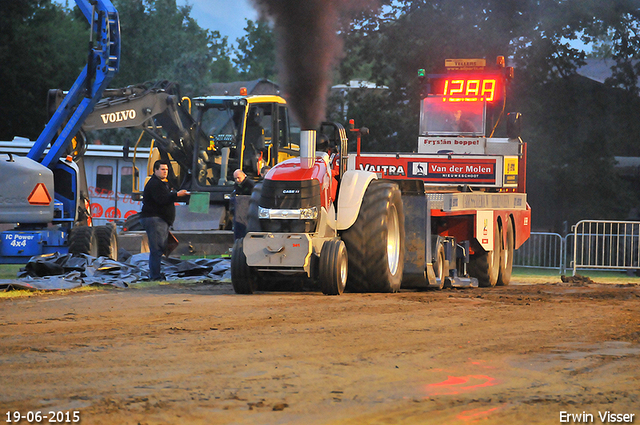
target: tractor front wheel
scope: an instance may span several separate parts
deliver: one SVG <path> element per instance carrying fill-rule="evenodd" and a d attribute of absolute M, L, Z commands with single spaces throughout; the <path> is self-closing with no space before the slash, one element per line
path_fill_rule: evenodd
<path fill-rule="evenodd" d="M 252 294 L 256 289 L 256 279 L 254 273 L 247 264 L 246 257 L 243 248 L 243 238 L 235 240 L 232 250 L 231 263 L 231 278 L 234 291 L 238 294 Z"/>
<path fill-rule="evenodd" d="M 339 295 L 343 293 L 347 282 L 348 270 L 348 258 L 346 248 L 344 242 L 340 240 L 335 239 L 324 242 L 320 256 L 319 263 L 319 280 L 323 294 L 328 295 Z"/>

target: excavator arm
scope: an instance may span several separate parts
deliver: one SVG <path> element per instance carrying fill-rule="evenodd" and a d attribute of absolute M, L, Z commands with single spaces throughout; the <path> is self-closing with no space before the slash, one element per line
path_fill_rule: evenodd
<path fill-rule="evenodd" d="M 104 97 L 96 106 L 93 113 L 88 117 L 83 126 L 84 131 L 90 131 L 117 128 L 138 128 L 143 130 L 154 139 L 161 153 L 168 154 L 186 171 L 192 167 L 195 121 L 186 108 L 182 105 L 178 84 L 166 81 L 161 81 L 153 85 L 147 83 L 120 89 L 110 89 L 105 92 Z"/>
<path fill-rule="evenodd" d="M 170 168 L 169 180 L 173 186 L 180 187 L 191 173 L 195 140 L 196 122 L 182 102 L 178 85 L 165 80 L 154 84 L 148 83 L 113 89 L 106 89 L 101 100 L 96 104 L 92 113 L 88 115 L 82 126 L 82 131 L 93 131 L 122 128 L 130 128 L 141 129 L 152 138 L 162 158 L 175 161 L 180 166 L 180 176 L 175 176 Z M 57 103 L 64 101 L 66 95 L 60 90 L 52 90 L 49 97 Z"/>
<path fill-rule="evenodd" d="M 88 62 L 34 144 L 27 157 L 35 161 L 40 161 L 45 167 L 54 168 L 58 160 L 65 152 L 76 134 L 80 129 L 83 123 L 101 97 L 103 92 L 118 71 L 120 59 L 120 28 L 118 12 L 109 0 L 75 0 L 78 6 L 91 25 L 88 58 Z M 52 145 L 45 157 L 41 160 L 45 150 L 50 145 Z"/>

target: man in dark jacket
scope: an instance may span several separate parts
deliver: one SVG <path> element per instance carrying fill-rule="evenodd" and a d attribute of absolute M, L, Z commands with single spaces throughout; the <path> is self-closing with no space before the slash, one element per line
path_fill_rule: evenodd
<path fill-rule="evenodd" d="M 175 192 L 171 190 L 166 180 L 168 173 L 168 163 L 159 160 L 154 163 L 154 173 L 146 184 L 143 193 L 143 204 L 140 216 L 142 225 L 147 234 L 150 253 L 149 258 L 150 280 L 164 280 L 164 276 L 161 272 L 161 258 L 165 251 L 169 230 L 175 219 L 175 203 L 179 197 L 187 196 L 189 194 L 185 189 Z"/>
<path fill-rule="evenodd" d="M 247 178 L 246 174 L 242 170 L 238 169 L 235 170 L 233 175 L 234 179 L 234 195 L 251 195 L 253 189 L 255 184 L 252 180 Z"/>
<path fill-rule="evenodd" d="M 239 200 L 238 196 L 246 195 L 245 197 L 251 194 L 255 185 L 254 181 L 246 176 L 246 175 L 242 170 L 238 169 L 233 172 L 234 182 L 234 189 L 232 199 L 230 203 L 230 211 L 233 216 L 233 223 L 234 239 L 236 239 L 244 237 L 247 231 L 246 220 L 246 211 L 242 211 L 248 206 L 248 202 L 246 199 L 243 201 Z"/>

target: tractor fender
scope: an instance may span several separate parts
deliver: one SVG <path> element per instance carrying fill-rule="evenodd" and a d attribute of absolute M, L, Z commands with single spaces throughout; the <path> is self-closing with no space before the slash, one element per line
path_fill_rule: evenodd
<path fill-rule="evenodd" d="M 370 183 L 377 178 L 376 173 L 359 170 L 351 170 L 344 173 L 340 185 L 337 201 L 337 230 L 344 230 L 350 228 L 355 222 L 358 216 L 364 195 Z"/>

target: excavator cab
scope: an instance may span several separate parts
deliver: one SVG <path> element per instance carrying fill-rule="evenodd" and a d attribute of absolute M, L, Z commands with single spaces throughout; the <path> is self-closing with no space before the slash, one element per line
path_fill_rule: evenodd
<path fill-rule="evenodd" d="M 214 186 L 226 186 L 233 185 L 233 172 L 237 169 L 242 169 L 249 177 L 257 180 L 260 176 L 260 172 L 264 166 L 271 166 L 280 161 L 296 155 L 296 151 L 292 149 L 281 155 L 280 147 L 287 149 L 292 147 L 285 101 L 278 96 L 211 96 L 193 99 L 198 111 L 197 121 L 206 138 L 196 141 L 196 177 L 193 182 L 205 190 Z"/>

